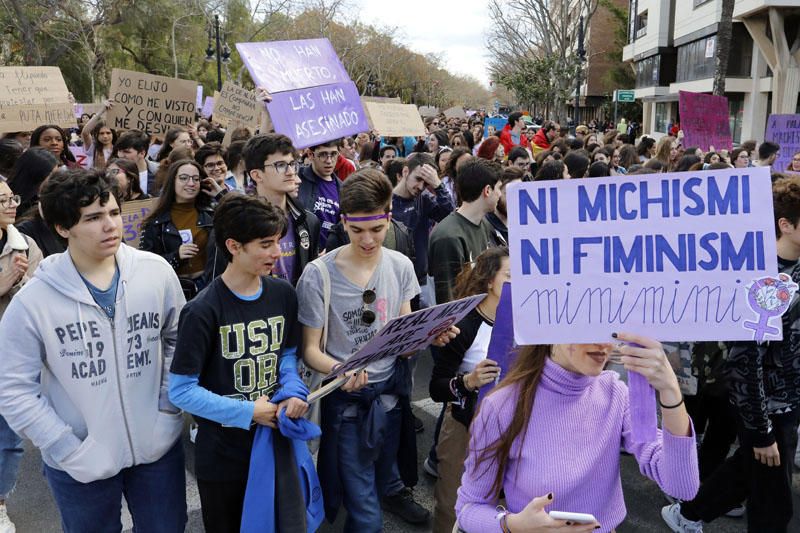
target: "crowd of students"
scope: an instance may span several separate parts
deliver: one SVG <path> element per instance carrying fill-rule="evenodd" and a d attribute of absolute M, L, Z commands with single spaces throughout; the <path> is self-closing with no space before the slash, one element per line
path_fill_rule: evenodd
<path fill-rule="evenodd" d="M 0 142 L 0 362 L 0 533 L 15 531 L 4 504 L 15 484 L 25 437 L 42 453 L 45 474 L 67 532 L 118 532 L 123 494 L 138 531 L 177 532 L 186 528 L 183 411 L 194 418 L 195 467 L 206 531 L 313 531 L 345 507 L 347 532 L 381 532 L 385 509 L 416 525 L 428 522 L 432 514 L 413 497 L 420 467 L 436 479 L 433 531 L 613 531 L 626 517 L 620 475 L 620 449 L 635 456 L 641 470 L 674 501 L 661 512 L 672 531 L 693 532 L 722 514 L 737 514 L 746 501 L 749 532 L 785 531 L 792 515 L 791 478 L 800 399 L 797 304 L 784 317 L 784 341 L 767 343 L 682 343 L 678 350 L 632 332 L 595 345 L 520 346 L 513 368 L 504 375 L 487 353 L 503 283 L 510 282 L 505 187 L 514 182 L 770 166 L 781 147 L 748 142 L 729 153 L 683 146 L 682 135 L 632 138 L 626 129 L 565 128 L 550 120 L 531 126 L 515 111 L 501 130 L 484 133 L 484 113 L 466 119 L 426 118 L 426 137 L 384 138 L 368 132 L 297 151 L 286 135 L 238 128 L 224 147 L 225 134 L 211 119 L 155 139 L 140 131 L 115 132 L 97 114 L 72 133 L 52 124 L 4 135 Z M 431 399 L 442 404 L 433 449 L 419 466 L 416 437 L 423 424 L 412 412 L 410 396 L 418 354 L 373 362 L 315 405 L 307 402 L 309 388 L 344 362 L 394 317 L 478 293 L 487 295 L 465 318 L 435 339 L 430 351 L 434 364 L 429 380 Z M 800 280 L 800 174 L 772 175 L 780 269 Z M 632 440 L 627 385 L 607 367 L 612 362 L 642 374 L 658 392 L 662 425 L 653 443 Z M 155 197 L 136 249 L 122 242 L 122 203 Z M 680 386 L 673 367 L 680 352 L 692 360 L 693 389 Z M 580 523 L 550 517 L 550 509 L 592 514 L 597 521 Z M 80 168 L 69 148 L 82 142 L 89 168 Z M 499 380 L 497 387 L 478 405 L 478 389 Z M 789 170 L 800 172 L 800 152 Z M 737 436 L 740 448 L 727 457 Z"/>

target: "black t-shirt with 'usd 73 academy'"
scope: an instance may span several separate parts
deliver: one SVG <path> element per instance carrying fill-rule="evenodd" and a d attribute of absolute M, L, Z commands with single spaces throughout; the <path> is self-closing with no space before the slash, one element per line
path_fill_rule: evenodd
<path fill-rule="evenodd" d="M 180 316 L 179 337 L 171 369 L 172 374 L 199 375 L 199 385 L 216 394 L 245 401 L 254 401 L 262 395 L 271 396 L 279 386 L 279 359 L 283 350 L 299 346 L 300 329 L 297 319 L 297 298 L 293 287 L 286 281 L 269 277 L 262 277 L 262 293 L 256 300 L 244 300 L 236 296 L 219 277 L 185 306 Z M 223 426 L 216 422 L 195 416 L 199 427 L 196 442 L 196 478 L 211 481 L 247 480 L 251 447 L 255 432 L 255 425 L 249 430 Z"/>

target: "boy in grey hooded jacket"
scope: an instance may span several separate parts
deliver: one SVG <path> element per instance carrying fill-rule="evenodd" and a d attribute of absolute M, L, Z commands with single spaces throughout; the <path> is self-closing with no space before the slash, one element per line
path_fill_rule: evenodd
<path fill-rule="evenodd" d="M 47 478 L 60 509 L 64 531 L 89 532 L 119 531 L 121 498 L 124 493 L 138 530 L 157 532 L 183 532 L 186 520 L 185 483 L 183 452 L 179 438 L 183 423 L 180 411 L 170 404 L 167 396 L 168 372 L 175 345 L 178 319 L 184 300 L 179 283 L 171 267 L 160 257 L 121 244 L 121 220 L 118 189 L 101 172 L 71 169 L 51 176 L 40 194 L 45 218 L 69 243 L 68 251 L 44 259 L 30 282 L 15 296 L 0 321 L 3 349 L 0 353 L 0 411 L 11 427 L 41 450 Z"/>

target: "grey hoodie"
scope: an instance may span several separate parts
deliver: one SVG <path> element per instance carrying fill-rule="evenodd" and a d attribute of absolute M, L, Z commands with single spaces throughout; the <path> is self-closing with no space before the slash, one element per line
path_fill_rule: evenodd
<path fill-rule="evenodd" d="M 168 373 L 176 342 L 179 313 L 185 302 L 178 280 L 172 268 L 160 256 L 121 245 L 115 256 L 120 273 L 114 323 L 95 302 L 75 267 L 68 252 L 52 255 L 41 262 L 33 278 L 14 297 L 0 321 L 0 369 L 0 412 L 14 431 L 28 438 L 41 450 L 43 459 L 51 467 L 63 470 L 79 482 L 86 483 L 115 476 L 122 468 L 157 461 L 176 443 L 183 426 L 181 413 L 167 401 Z"/>

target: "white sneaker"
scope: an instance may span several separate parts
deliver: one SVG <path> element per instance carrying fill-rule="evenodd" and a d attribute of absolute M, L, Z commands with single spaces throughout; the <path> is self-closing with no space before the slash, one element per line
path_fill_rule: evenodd
<path fill-rule="evenodd" d="M 190 442 L 194 444 L 196 442 L 196 438 L 198 433 L 198 425 L 195 423 L 191 423 L 189 429 L 189 434 Z"/>
<path fill-rule="evenodd" d="M 9 518 L 7 513 L 7 509 L 5 504 L 0 504 L 0 533 L 15 533 L 16 529 L 14 524 Z"/>
<path fill-rule="evenodd" d="M 669 528 L 675 533 L 703 533 L 702 521 L 691 521 L 682 516 L 680 512 L 680 504 L 676 503 L 662 508 L 661 513 L 662 518 Z"/>

